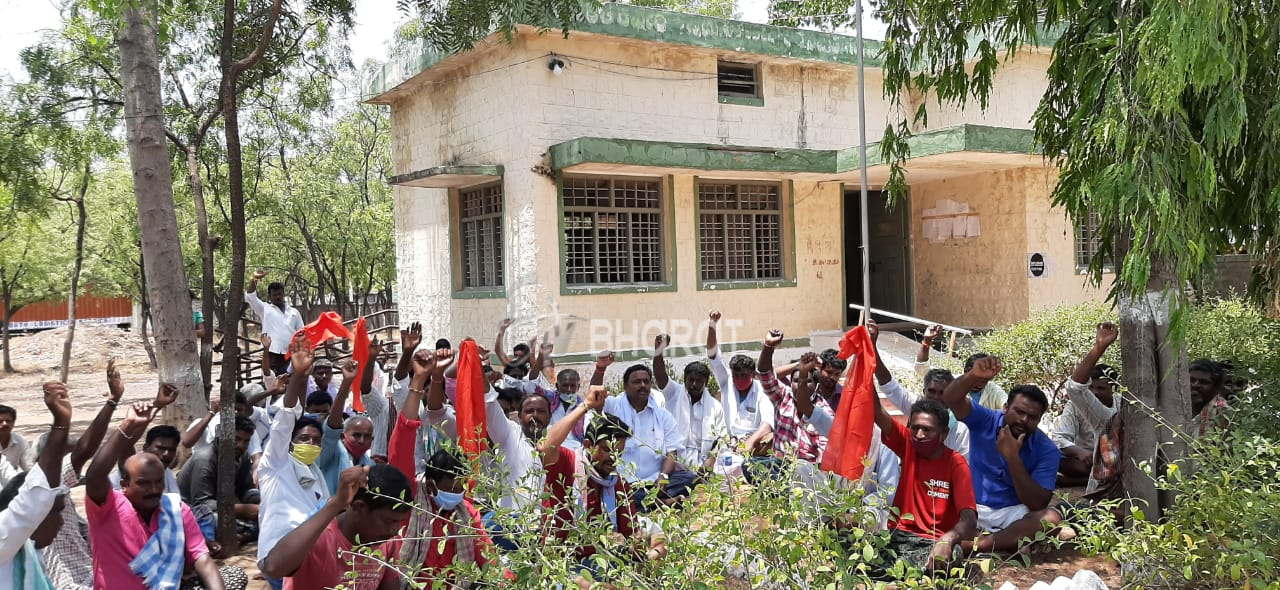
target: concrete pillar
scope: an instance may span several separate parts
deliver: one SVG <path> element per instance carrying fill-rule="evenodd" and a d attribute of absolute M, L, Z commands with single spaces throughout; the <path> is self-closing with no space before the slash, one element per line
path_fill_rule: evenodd
<path fill-rule="evenodd" d="M 523 159 L 506 166 L 504 192 L 506 248 L 507 314 L 516 321 L 511 330 L 509 345 L 528 339 L 551 328 L 559 294 L 558 210 L 555 183 L 550 179 L 532 171 L 533 160 Z"/>
<path fill-rule="evenodd" d="M 450 238 L 451 229 L 447 190 L 403 187 L 395 187 L 395 197 L 397 288 L 399 293 L 398 310 L 402 328 L 415 321 L 422 323 L 425 342 L 433 342 L 436 338 L 449 337 L 452 332 L 452 284 Z"/>

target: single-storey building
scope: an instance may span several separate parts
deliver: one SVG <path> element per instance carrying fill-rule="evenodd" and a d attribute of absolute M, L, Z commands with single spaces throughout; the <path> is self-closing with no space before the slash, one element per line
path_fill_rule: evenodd
<path fill-rule="evenodd" d="M 515 337 L 551 333 L 560 353 L 578 357 L 601 349 L 649 349 L 658 331 L 672 332 L 677 344 L 697 343 L 709 309 L 724 311 L 723 341 L 757 342 L 770 327 L 798 340 L 857 321 L 847 304 L 861 300 L 856 38 L 607 3 L 567 36 L 522 26 L 509 42 L 497 35 L 465 53 L 446 55 L 427 50 L 391 61 L 371 83 L 372 103 L 391 106 L 400 316 L 420 320 L 431 336 L 490 338 L 502 317 L 516 317 Z M 890 171 L 873 143 L 869 153 L 871 306 L 959 326 L 986 328 L 1024 319 L 1035 310 L 1104 296 L 1078 273 L 1095 250 L 1086 222 L 1078 227 L 1049 202 L 1058 173 L 1033 151 L 1029 119 L 1045 87 L 1049 49 L 1029 47 L 1011 58 L 998 72 L 988 110 L 944 108 L 925 97 L 910 97 L 909 107 L 927 101 L 928 127 L 916 129 L 906 173 L 910 197 L 890 207 L 881 191 Z M 883 97 L 876 42 L 867 41 L 866 132 L 874 143 L 897 116 Z"/>

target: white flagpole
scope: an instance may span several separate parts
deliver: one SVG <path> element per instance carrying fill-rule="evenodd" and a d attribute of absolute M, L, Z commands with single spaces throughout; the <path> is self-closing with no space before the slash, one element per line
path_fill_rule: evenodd
<path fill-rule="evenodd" d="M 866 112 L 865 95 L 864 50 L 863 33 L 863 0 L 857 0 L 856 23 L 858 58 L 858 107 L 860 146 L 860 202 L 862 278 L 862 303 L 865 309 L 870 309 L 872 305 L 871 299 L 868 205 Z M 863 313 L 864 322 L 870 318 L 870 313 Z"/>

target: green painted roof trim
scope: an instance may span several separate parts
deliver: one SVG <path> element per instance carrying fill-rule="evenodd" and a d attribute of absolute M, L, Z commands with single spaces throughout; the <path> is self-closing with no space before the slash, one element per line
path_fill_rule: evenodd
<path fill-rule="evenodd" d="M 817 170 L 835 170 L 835 151 L 788 148 L 769 148 L 602 138 L 579 138 L 551 146 L 552 169 L 560 170 L 577 164 L 588 163 L 638 165 L 666 168 L 683 168 L 705 170 L 742 170 L 784 172 L 809 172 Z"/>
<path fill-rule="evenodd" d="M 624 165 L 705 170 L 839 174 L 855 170 L 859 165 L 859 151 L 856 147 L 837 150 L 736 146 L 599 138 L 578 138 L 551 146 L 550 152 L 552 169 L 559 170 L 586 163 Z M 995 153 L 1034 153 L 1034 138 L 1031 130 L 965 124 L 915 135 L 909 141 L 912 158 L 964 151 Z M 868 144 L 868 166 L 884 165 L 878 143 Z"/>
<path fill-rule="evenodd" d="M 583 22 L 576 26 L 577 31 L 656 42 L 823 62 L 857 65 L 857 37 L 847 35 L 753 23 L 615 3 L 604 3 L 597 12 L 588 12 Z M 869 39 L 865 41 L 866 66 L 879 68 L 883 63 L 878 56 L 883 43 Z"/>
<path fill-rule="evenodd" d="M 993 153 L 1015 153 L 1026 154 L 1039 153 L 1035 149 L 1034 134 L 1032 130 L 965 124 L 913 135 L 908 141 L 911 157 L 916 158 L 962 151 Z M 838 171 L 845 172 L 858 167 L 860 158 L 858 147 L 841 149 L 837 155 Z M 868 144 L 867 155 L 867 166 L 885 165 L 879 142 Z"/>
<path fill-rule="evenodd" d="M 596 34 L 654 42 L 847 65 L 857 65 L 857 38 L 847 35 L 767 25 L 609 2 L 602 4 L 596 12 L 587 11 L 584 19 L 570 31 Z M 387 92 L 452 55 L 436 49 L 423 41 L 417 54 L 392 57 L 370 80 L 367 94 L 374 97 Z M 865 43 L 865 65 L 876 69 L 884 64 L 879 54 L 883 43 L 869 39 Z M 550 26 L 551 31 L 558 32 L 558 27 Z"/>

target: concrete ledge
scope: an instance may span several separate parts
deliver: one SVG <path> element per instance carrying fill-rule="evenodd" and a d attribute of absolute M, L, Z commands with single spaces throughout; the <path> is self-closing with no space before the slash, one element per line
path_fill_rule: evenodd
<path fill-rule="evenodd" d="M 613 169 L 636 167 L 659 169 L 770 173 L 824 176 L 834 180 L 857 171 L 861 162 L 857 146 L 838 150 L 669 142 L 611 138 L 582 137 L 550 146 L 551 167 L 558 171 L 604 172 Z M 1034 138 L 1032 130 L 964 124 L 916 134 L 908 140 L 912 160 L 963 153 L 981 159 L 983 154 L 996 155 L 1011 154 L 1024 156 L 1034 154 Z M 868 144 L 868 167 L 887 166 L 880 153 L 880 143 Z"/>
<path fill-rule="evenodd" d="M 443 166 L 433 167 L 391 177 L 387 182 L 392 185 L 422 188 L 464 188 L 502 179 L 504 171 L 503 166 L 499 165 L 464 165 L 460 166 Z"/>

